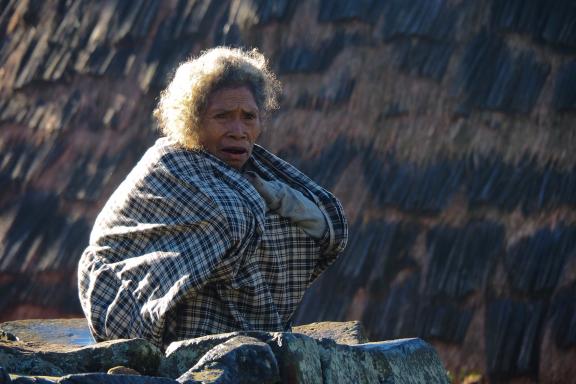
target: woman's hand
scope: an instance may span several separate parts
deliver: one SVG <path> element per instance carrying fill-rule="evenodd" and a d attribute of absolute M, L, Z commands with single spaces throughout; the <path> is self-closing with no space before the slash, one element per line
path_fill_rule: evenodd
<path fill-rule="evenodd" d="M 322 237 L 326 231 L 327 225 L 324 215 L 318 206 L 300 192 L 279 181 L 267 181 L 261 178 L 255 172 L 245 172 L 247 178 L 265 201 L 269 210 L 283 217 L 290 219 L 294 224 L 298 226 L 311 237 L 318 239 Z"/>

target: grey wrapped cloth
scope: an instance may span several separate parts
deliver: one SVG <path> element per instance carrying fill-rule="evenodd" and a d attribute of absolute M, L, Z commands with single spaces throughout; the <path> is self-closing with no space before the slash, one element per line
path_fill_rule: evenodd
<path fill-rule="evenodd" d="M 298 191 L 284 183 L 277 180 L 269 181 L 263 179 L 254 172 L 245 172 L 246 176 L 254 187 L 260 194 L 263 198 L 269 210 L 276 213 L 281 216 L 287 218 L 310 236 L 317 239 L 321 238 L 327 229 L 327 222 L 325 216 L 317 205 Z"/>

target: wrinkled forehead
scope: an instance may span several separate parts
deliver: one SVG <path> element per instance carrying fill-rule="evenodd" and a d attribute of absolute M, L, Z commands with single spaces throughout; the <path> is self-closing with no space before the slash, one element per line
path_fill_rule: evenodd
<path fill-rule="evenodd" d="M 242 85 L 243 86 L 221 88 L 210 93 L 207 100 L 207 110 L 234 110 L 239 109 L 252 112 L 258 112 L 259 109 L 254 97 L 253 93 L 248 86 Z"/>

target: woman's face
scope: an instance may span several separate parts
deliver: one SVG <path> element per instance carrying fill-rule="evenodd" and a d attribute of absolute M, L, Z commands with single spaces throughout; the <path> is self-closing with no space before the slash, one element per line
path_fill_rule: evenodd
<path fill-rule="evenodd" d="M 209 96 L 206 110 L 202 118 L 199 133 L 199 143 L 207 151 L 236 169 L 241 169 L 250 157 L 255 142 L 261 132 L 260 112 L 251 91 L 245 86 L 234 88 L 225 88 L 214 92 Z"/>

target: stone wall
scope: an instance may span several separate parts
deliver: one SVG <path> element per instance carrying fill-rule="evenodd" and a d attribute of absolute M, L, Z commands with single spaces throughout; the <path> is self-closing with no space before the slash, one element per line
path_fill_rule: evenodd
<path fill-rule="evenodd" d="M 0 384 L 25 384 L 29 383 L 54 384 L 88 383 L 113 384 L 274 384 L 282 383 L 299 384 L 374 384 L 378 383 L 397 384 L 448 384 L 449 378 L 436 351 L 427 343 L 417 338 L 367 343 L 361 324 L 357 322 L 337 323 L 333 322 L 317 323 L 296 327 L 293 332 L 275 332 L 247 331 L 210 335 L 171 343 L 164 351 L 144 339 L 125 339 L 86 344 L 88 329 L 86 319 L 57 320 L 25 320 L 0 323 Z"/>
<path fill-rule="evenodd" d="M 0 242 L 0 316 L 2 320 L 40 316 L 71 316 L 80 313 L 75 290 L 75 267 L 97 211 L 157 134 L 149 112 L 175 64 L 207 47 L 224 44 L 259 47 L 270 59 L 285 86 L 281 110 L 271 117 L 261 143 L 293 162 L 341 198 L 351 221 L 351 240 L 344 256 L 315 284 L 297 314 L 296 321 L 363 319 L 372 340 L 418 336 L 432 342 L 454 374 L 481 371 L 493 380 L 558 381 L 576 375 L 576 219 L 576 4 L 567 0 L 486 0 L 246 1 L 174 0 L 166 1 L 0 0 Z"/>

